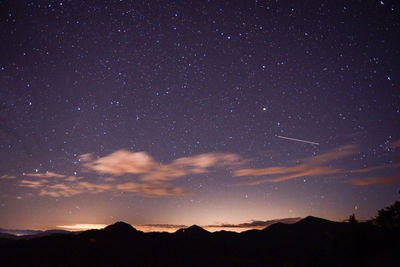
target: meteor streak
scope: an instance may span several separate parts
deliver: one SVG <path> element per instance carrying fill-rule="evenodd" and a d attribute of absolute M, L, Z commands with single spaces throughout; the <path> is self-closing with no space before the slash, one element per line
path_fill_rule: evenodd
<path fill-rule="evenodd" d="M 293 138 L 287 137 L 276 135 L 276 137 L 283 139 L 284 139 L 300 142 L 307 143 L 315 145 L 319 145 L 319 143 L 309 141 Z"/>

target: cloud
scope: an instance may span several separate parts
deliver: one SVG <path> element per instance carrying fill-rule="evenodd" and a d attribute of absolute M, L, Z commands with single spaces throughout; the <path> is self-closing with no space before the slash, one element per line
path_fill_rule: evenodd
<path fill-rule="evenodd" d="M 356 153 L 357 151 L 357 146 L 355 145 L 345 145 L 347 146 L 342 146 L 328 152 L 327 153 L 312 157 L 306 158 L 305 162 L 310 165 L 318 165 L 340 159 L 351 155 Z"/>
<path fill-rule="evenodd" d="M 240 164 L 240 156 L 236 154 L 216 153 L 207 153 L 191 157 L 185 157 L 174 160 L 171 165 L 173 166 L 185 168 L 189 170 L 193 173 L 201 173 L 207 170 L 207 168 L 217 166 L 215 167 L 231 166 L 235 165 Z"/>
<path fill-rule="evenodd" d="M 47 172 L 43 173 L 28 173 L 25 175 L 31 177 L 48 178 L 66 178 L 67 176 L 60 174 L 59 174 L 52 172 Z"/>
<path fill-rule="evenodd" d="M 142 195 L 149 196 L 162 196 L 183 195 L 187 195 L 191 193 L 187 191 L 182 188 L 178 187 L 171 187 L 167 185 L 160 183 L 139 183 L 127 182 L 129 183 L 124 183 L 116 185 L 116 189 L 124 192 L 133 193 L 138 193 Z"/>
<path fill-rule="evenodd" d="M 261 169 L 242 169 L 235 171 L 234 175 L 237 176 L 257 176 L 266 175 L 279 174 L 296 172 L 305 170 L 307 167 L 307 165 L 297 165 L 299 166 L 281 167 L 272 167 Z"/>
<path fill-rule="evenodd" d="M 366 173 L 381 169 L 396 168 L 400 168 L 400 164 L 393 164 L 391 165 L 385 164 L 380 166 L 376 166 L 360 169 L 350 170 L 350 173 Z"/>
<path fill-rule="evenodd" d="M 90 160 L 93 158 L 89 154 L 85 154 L 80 157 L 80 160 L 85 162 L 84 165 L 85 166 L 92 170 L 102 174 L 110 174 L 118 176 L 126 174 L 137 174 L 144 173 L 148 172 L 154 168 L 157 164 L 150 155 L 144 152 L 130 152 L 126 150 L 118 150 L 104 157 L 99 158 L 95 160 Z"/>
<path fill-rule="evenodd" d="M 79 188 L 75 186 L 71 185 L 61 184 L 52 184 L 54 185 L 49 185 L 44 188 L 41 189 L 39 193 L 40 196 L 61 197 L 61 196 L 65 197 L 69 197 L 80 194 L 84 193 L 86 191 L 82 188 Z"/>
<path fill-rule="evenodd" d="M 158 168 L 150 171 L 146 174 L 141 176 L 139 180 L 146 181 L 161 181 L 172 180 L 189 174 L 190 172 L 182 168 L 176 166 L 170 165 L 159 165 Z M 194 172 L 197 173 L 202 173 L 200 172 Z"/>
<path fill-rule="evenodd" d="M 186 195 L 190 194 L 190 192 L 180 187 L 172 186 L 167 183 L 170 181 L 191 174 L 199 174 L 209 172 L 211 168 L 226 167 L 236 166 L 242 163 L 239 155 L 226 153 L 210 153 L 202 154 L 191 157 L 183 157 L 175 160 L 168 164 L 163 164 L 154 160 L 147 152 L 132 152 L 125 150 L 119 150 L 105 156 L 95 159 L 92 154 L 84 154 L 80 156 L 80 160 L 87 169 L 101 175 L 108 175 L 108 177 L 97 177 L 102 181 L 97 183 L 82 181 L 83 177 L 68 176 L 56 174 L 51 172 L 41 173 L 30 173 L 26 176 L 34 177 L 49 178 L 51 177 L 64 178 L 62 183 L 55 183 L 54 180 L 50 183 L 45 185 L 40 183 L 28 180 L 20 185 L 37 189 L 40 189 L 39 195 L 43 196 L 58 197 L 69 197 L 81 194 L 99 194 L 104 192 L 138 194 L 144 196 L 163 196 Z M 134 175 L 134 177 L 126 177 L 130 175 Z"/>
<path fill-rule="evenodd" d="M 100 179 L 104 180 L 102 181 L 111 182 L 115 182 L 117 179 L 113 177 L 104 177 Z"/>
<path fill-rule="evenodd" d="M 353 179 L 350 183 L 354 185 L 358 185 L 360 186 L 374 184 L 388 184 L 400 181 L 400 176 L 397 175 L 393 176 L 384 176 L 380 175 L 379 177 L 372 177 Z M 355 174 L 361 174 L 368 173 L 372 172 L 376 170 L 400 168 L 400 164 L 385 164 L 383 165 L 370 167 L 362 169 L 351 170 L 350 173 Z"/>
<path fill-rule="evenodd" d="M 69 177 L 65 177 L 65 181 L 73 182 L 84 178 L 80 176 L 67 176 Z"/>
<path fill-rule="evenodd" d="M 311 176 L 319 176 L 331 174 L 335 174 L 343 172 L 342 170 L 329 168 L 330 167 L 323 167 L 319 166 L 313 167 L 309 167 L 305 166 L 308 167 L 303 170 L 290 174 L 271 179 L 264 179 L 251 181 L 244 183 L 247 185 L 253 185 L 270 182 L 271 183 L 280 182 L 300 177 Z"/>
<path fill-rule="evenodd" d="M 41 189 L 39 193 L 40 196 L 61 197 L 70 197 L 81 194 L 98 194 L 103 193 L 108 191 L 112 191 L 115 189 L 113 185 L 108 184 L 94 183 L 86 182 L 82 181 L 77 183 L 69 184 L 65 184 L 63 183 L 48 185 Z"/>
<path fill-rule="evenodd" d="M 400 181 L 400 175 L 395 175 L 397 176 L 385 177 L 373 177 L 361 179 L 356 179 L 352 181 L 352 184 L 355 185 L 361 186 L 375 184 L 388 184 L 398 182 Z"/>
<path fill-rule="evenodd" d="M 145 182 L 164 181 L 173 180 L 191 174 L 199 174 L 208 172 L 210 168 L 235 166 L 243 163 L 239 155 L 226 153 L 207 153 L 198 155 L 191 157 L 184 157 L 176 159 L 169 164 L 162 164 L 154 160 L 150 155 L 145 152 L 132 152 L 125 150 L 118 150 L 106 156 L 93 160 L 92 154 L 83 154 L 80 158 L 84 165 L 91 170 L 100 174 L 106 174 L 114 176 L 119 176 L 131 174 L 138 175 L 140 180 Z"/>
<path fill-rule="evenodd" d="M 118 193 L 138 194 L 144 196 L 162 196 L 187 195 L 191 193 L 179 187 L 173 187 L 163 183 L 138 183 L 130 182 L 114 184 L 106 183 L 95 183 L 84 181 L 65 183 L 52 183 L 48 180 L 43 179 L 41 180 L 23 180 L 19 182 L 19 186 L 35 189 L 39 189 L 39 196 L 60 197 L 70 197 L 82 194 L 99 194 L 107 192 Z"/>
<path fill-rule="evenodd" d="M 113 185 L 109 184 L 94 183 L 86 182 L 79 182 L 77 186 L 79 189 L 83 189 L 92 194 L 97 194 L 112 190 L 114 189 Z"/>
<path fill-rule="evenodd" d="M 400 147 L 400 140 L 396 140 L 398 141 L 395 141 L 389 144 L 388 147 L 389 148 L 396 148 Z"/>
<path fill-rule="evenodd" d="M 19 183 L 20 186 L 23 187 L 34 188 L 38 188 L 42 187 L 49 182 L 48 181 L 48 180 L 43 179 L 41 180 L 33 180 L 35 181 L 29 180 L 21 180 Z"/>
<path fill-rule="evenodd" d="M 0 176 L 0 179 L 14 179 L 17 177 L 13 175 L 3 174 L 5 175 Z"/>
<path fill-rule="evenodd" d="M 343 173 L 343 170 L 324 166 L 319 166 L 335 160 L 341 159 L 350 155 L 355 154 L 357 147 L 353 145 L 349 145 L 347 146 L 343 146 L 336 149 L 320 155 L 312 157 L 299 161 L 303 163 L 293 166 L 275 166 L 267 168 L 261 169 L 241 169 L 234 172 L 234 176 L 252 176 L 275 175 L 279 174 L 279 176 L 275 178 L 272 178 L 255 180 L 243 183 L 242 185 L 252 185 L 270 182 L 280 182 L 300 177 L 309 176 L 319 176 L 331 174 Z"/>

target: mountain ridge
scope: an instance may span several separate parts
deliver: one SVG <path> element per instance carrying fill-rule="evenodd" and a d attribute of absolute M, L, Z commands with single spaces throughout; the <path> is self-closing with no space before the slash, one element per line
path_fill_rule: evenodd
<path fill-rule="evenodd" d="M 334 222 L 316 217 L 307 217 L 300 221 L 292 224 L 277 223 L 260 230 L 251 230 L 240 233 L 225 231 L 210 232 L 197 225 L 179 229 L 176 233 L 156 232 L 144 233 L 124 222 L 117 222 L 99 230 L 90 230 L 75 234 L 56 234 L 28 239 L 0 238 L 0 265 L 5 266 L 186 266 L 280 266 L 284 264 L 291 266 L 393 266 L 392 261 L 400 248 L 400 230 L 384 231 L 373 225 L 362 223 L 355 224 Z"/>

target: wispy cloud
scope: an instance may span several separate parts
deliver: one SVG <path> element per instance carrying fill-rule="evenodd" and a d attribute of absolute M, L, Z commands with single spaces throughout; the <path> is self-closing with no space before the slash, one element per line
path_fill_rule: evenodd
<path fill-rule="evenodd" d="M 108 192 L 118 194 L 125 193 L 128 195 L 136 194 L 144 196 L 161 196 L 188 195 L 190 192 L 180 187 L 172 186 L 168 183 L 172 180 L 191 174 L 200 174 L 208 172 L 213 168 L 230 167 L 242 164 L 240 156 L 235 154 L 221 153 L 212 153 L 202 154 L 191 157 L 184 157 L 174 160 L 168 164 L 163 164 L 154 160 L 147 152 L 132 152 L 125 150 L 119 150 L 105 156 L 95 159 L 92 154 L 85 154 L 80 156 L 80 160 L 86 168 L 90 171 L 100 175 L 86 182 L 84 177 L 63 175 L 52 172 L 40 173 L 29 173 L 25 175 L 27 178 L 18 182 L 19 186 L 28 188 L 39 189 L 39 196 L 60 197 L 70 197 L 82 194 L 97 194 Z M 41 178 L 41 180 L 31 180 L 34 178 Z M 106 174 L 108 177 L 100 177 Z"/>
<path fill-rule="evenodd" d="M 265 183 L 269 182 L 270 183 L 280 182 L 300 177 L 311 176 L 320 176 L 324 175 L 340 173 L 344 171 L 337 169 L 333 169 L 328 167 L 318 166 L 310 166 L 312 167 L 307 167 L 306 169 L 286 175 L 271 179 L 264 179 L 252 181 L 250 181 L 244 184 L 251 185 Z"/>
<path fill-rule="evenodd" d="M 14 179 L 17 177 L 13 175 L 3 174 L 5 175 L 0 176 L 0 179 Z"/>
<path fill-rule="evenodd" d="M 48 180 L 43 179 L 41 180 L 23 180 L 19 181 L 19 185 L 22 187 L 35 188 L 39 188 L 45 186 L 48 182 Z"/>
<path fill-rule="evenodd" d="M 350 170 L 350 173 L 368 173 L 377 170 L 383 169 L 396 168 L 400 168 L 400 164 L 383 164 L 385 165 L 376 166 L 360 169 Z"/>
<path fill-rule="evenodd" d="M 52 183 L 47 180 L 44 179 L 40 180 L 23 180 L 19 182 L 19 186 L 35 189 L 39 189 L 39 196 L 57 197 L 70 197 L 83 194 L 99 194 L 109 192 L 116 194 L 122 193 L 133 194 L 139 194 L 145 196 L 161 196 L 184 195 L 190 194 L 191 193 L 179 187 L 173 187 L 163 183 L 140 183 L 130 182 L 113 184 L 101 182 L 95 183 L 84 181 L 65 183 Z"/>
<path fill-rule="evenodd" d="M 149 196 L 159 196 L 180 195 L 186 195 L 191 193 L 187 191 L 182 188 L 178 187 L 172 187 L 167 185 L 163 183 L 139 183 L 127 182 L 129 183 L 124 183 L 116 185 L 116 189 L 124 192 L 133 193 L 138 193 L 142 195 Z"/>
<path fill-rule="evenodd" d="M 373 177 L 360 179 L 356 179 L 352 181 L 352 184 L 361 186 L 365 185 L 378 184 L 388 184 L 400 181 L 400 175 L 395 175 L 397 176 L 385 177 Z"/>
<path fill-rule="evenodd" d="M 280 182 L 300 177 L 309 176 L 321 176 L 331 174 L 343 173 L 343 170 L 324 166 L 319 166 L 343 158 L 356 153 L 357 147 L 353 145 L 343 146 L 323 154 L 301 160 L 301 164 L 293 166 L 277 166 L 261 169 L 242 169 L 235 171 L 234 176 L 256 176 L 275 175 L 279 175 L 278 177 L 255 180 L 243 183 L 243 185 L 252 185 L 266 183 Z"/>
<path fill-rule="evenodd" d="M 99 194 L 107 192 L 120 195 L 164 196 L 185 195 L 191 194 L 186 189 L 171 185 L 172 181 L 188 175 L 203 174 L 219 168 L 227 170 L 233 170 L 243 166 L 245 162 L 238 154 L 224 153 L 209 153 L 201 154 L 190 157 L 182 157 L 165 164 L 157 161 L 146 152 L 132 152 L 125 150 L 119 150 L 103 157 L 94 158 L 93 154 L 85 154 L 80 156 L 81 163 L 87 169 L 90 180 L 81 176 L 69 176 L 53 172 L 37 173 L 27 173 L 23 180 L 15 180 L 20 187 L 35 189 L 40 196 L 57 197 L 70 197 L 82 194 Z M 249 168 L 239 169 L 233 172 L 233 176 L 272 176 L 245 182 L 240 185 L 254 185 L 264 183 L 275 183 L 306 176 L 311 177 L 345 173 L 349 175 L 365 175 L 378 170 L 390 168 L 399 168 L 400 164 L 386 165 L 369 167 L 362 169 L 346 170 L 333 167 L 331 163 L 354 154 L 359 150 L 356 145 L 350 145 L 340 147 L 322 154 L 297 161 L 297 165 L 281 166 L 274 166 L 259 169 Z M 354 179 L 349 182 L 355 185 L 384 184 L 398 181 L 398 176 L 381 177 L 378 174 L 377 178 Z M 15 176 L 4 174 L 0 179 L 15 179 Z"/>
<path fill-rule="evenodd" d="M 43 173 L 28 173 L 24 175 L 31 177 L 46 178 L 65 178 L 68 176 L 60 174 L 59 174 L 52 172 L 47 172 Z"/>
<path fill-rule="evenodd" d="M 82 187 L 78 184 L 77 185 L 63 184 L 59 183 L 59 184 L 48 185 L 42 188 L 41 189 L 39 194 L 40 196 L 61 197 L 69 197 L 87 192 L 89 192 L 86 188 Z"/>
<path fill-rule="evenodd" d="M 145 152 L 130 152 L 126 150 L 118 150 L 106 156 L 93 160 L 92 154 L 85 154 L 80 157 L 81 161 L 85 162 L 83 165 L 94 171 L 103 174 L 109 174 L 113 175 L 118 176 L 126 174 L 137 174 L 149 172 L 151 170 L 156 167 L 157 164 L 152 157 Z"/>
<path fill-rule="evenodd" d="M 106 174 L 114 176 L 119 176 L 131 174 L 138 175 L 140 180 L 147 182 L 152 181 L 166 181 L 176 179 L 191 174 L 199 174 L 208 172 L 211 168 L 220 167 L 235 166 L 242 163 L 240 156 L 236 154 L 220 153 L 210 153 L 202 154 L 191 157 L 184 157 L 176 159 L 169 164 L 162 164 L 154 160 L 150 155 L 145 152 L 132 152 L 125 150 L 118 150 L 106 156 L 94 160 L 92 154 L 85 154 L 80 157 L 81 161 L 84 162 L 84 166 L 100 174 Z"/>
<path fill-rule="evenodd" d="M 359 178 L 351 180 L 350 183 L 354 185 L 365 186 L 363 185 L 380 184 L 387 184 L 394 183 L 400 181 L 400 176 L 396 174 L 396 175 L 384 175 L 383 176 L 382 171 L 380 171 L 380 173 L 376 176 L 364 178 Z M 375 172 L 377 170 L 389 171 L 393 174 L 393 169 L 396 169 L 400 168 L 400 164 L 382 164 L 384 165 L 374 166 L 362 169 L 351 170 L 350 173 L 355 174 L 367 174 L 371 176 L 370 172 L 371 173 Z"/>
<path fill-rule="evenodd" d="M 400 147 L 400 140 L 396 140 L 398 141 L 395 141 L 389 144 L 388 147 L 391 148 L 396 148 Z"/>

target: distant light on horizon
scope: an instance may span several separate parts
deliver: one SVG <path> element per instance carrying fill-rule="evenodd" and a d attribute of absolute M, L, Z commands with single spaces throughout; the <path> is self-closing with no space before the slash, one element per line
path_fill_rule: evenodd
<path fill-rule="evenodd" d="M 106 227 L 108 225 L 106 224 L 75 224 L 71 225 L 65 225 L 57 226 L 57 228 L 59 228 L 70 231 L 78 231 L 96 229 L 102 229 Z"/>

